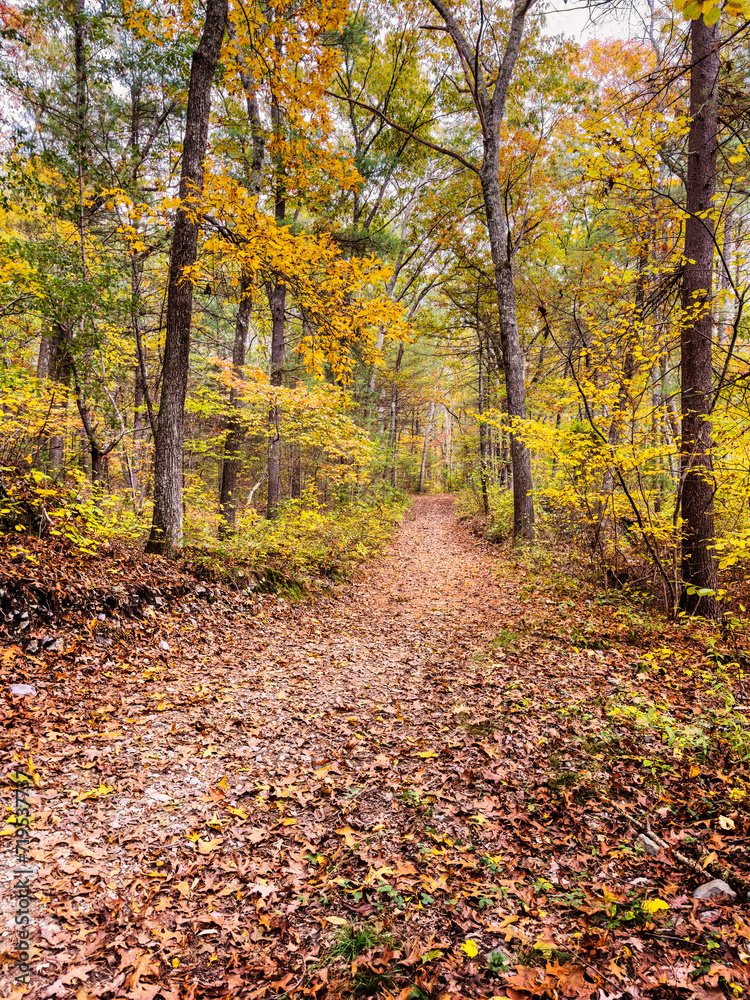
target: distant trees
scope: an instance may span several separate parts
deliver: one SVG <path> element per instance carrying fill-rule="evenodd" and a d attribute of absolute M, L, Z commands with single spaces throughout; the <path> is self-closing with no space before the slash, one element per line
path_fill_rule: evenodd
<path fill-rule="evenodd" d="M 113 4 L 3 10 L 0 66 L 15 130 L 7 133 L 0 177 L 0 400 L 5 418 L 0 447 L 7 496 L 16 478 L 89 494 L 97 510 L 117 510 L 135 536 L 150 525 L 148 551 L 175 557 L 185 545 L 233 547 L 261 509 L 269 517 L 382 487 L 465 490 L 494 538 L 557 534 L 583 548 L 605 576 L 644 581 L 681 613 L 720 617 L 723 581 L 746 564 L 750 526 L 746 502 L 750 441 L 746 371 L 748 270 L 747 127 L 741 98 L 747 61 L 734 25 L 739 5 L 688 4 L 681 22 L 669 5 L 653 4 L 646 40 L 577 42 L 545 35 L 538 7 L 438 0 L 392 6 L 370 0 L 353 9 L 340 0 L 296 0 L 271 8 L 262 0 L 235 7 L 212 0 L 205 11 Z"/>

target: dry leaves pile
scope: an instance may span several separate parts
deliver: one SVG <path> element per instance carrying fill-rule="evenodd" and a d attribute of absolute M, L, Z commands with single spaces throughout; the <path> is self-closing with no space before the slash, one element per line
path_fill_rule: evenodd
<path fill-rule="evenodd" d="M 722 734 L 694 753 L 678 725 L 671 743 L 663 717 L 644 722 L 633 707 L 640 696 L 665 697 L 685 726 L 707 695 L 689 665 L 703 654 L 688 650 L 644 672 L 654 641 L 625 635 L 613 606 L 559 599 L 559 581 L 537 579 L 476 543 L 454 520 L 449 497 L 418 499 L 388 555 L 335 596 L 292 605 L 276 598 L 221 595 L 211 604 L 191 591 L 172 604 L 146 606 L 140 622 L 115 609 L 64 636 L 57 652 L 25 653 L 26 635 L 3 650 L 4 827 L 2 869 L 3 996 L 187 1000 L 205 997 L 279 998 L 375 995 L 421 1000 L 446 997 L 579 998 L 741 996 L 749 987 L 750 921 L 740 893 L 697 901 L 691 892 L 706 880 L 675 859 L 674 850 L 748 876 L 747 766 Z M 33 883 L 30 984 L 16 983 L 14 789 L 23 774 L 31 783 Z M 653 857 L 639 849 L 629 814 L 668 846 Z M 10 682 L 34 685 L 32 698 L 9 695 Z"/>

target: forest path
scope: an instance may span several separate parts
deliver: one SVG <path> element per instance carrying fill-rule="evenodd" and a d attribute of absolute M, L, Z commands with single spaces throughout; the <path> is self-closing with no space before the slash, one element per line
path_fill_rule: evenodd
<path fill-rule="evenodd" d="M 36 660 L 38 696 L 17 705 L 6 721 L 7 756 L 37 775 L 31 795 L 32 969 L 29 996 L 108 1000 L 171 1000 L 350 997 L 353 991 L 408 1000 L 508 996 L 512 999 L 597 997 L 637 1000 L 661 982 L 674 983 L 679 996 L 709 997 L 692 975 L 706 931 L 684 889 L 685 873 L 664 851 L 657 860 L 632 850 L 633 832 L 607 799 L 630 800 L 633 813 L 648 806 L 644 774 L 629 727 L 614 731 L 605 709 L 620 691 L 649 692 L 642 675 L 634 679 L 631 648 L 586 649 L 574 629 L 599 637 L 620 613 L 615 605 L 586 623 L 584 601 L 548 565 L 542 573 L 477 540 L 453 516 L 451 497 L 417 497 L 388 549 L 335 595 L 292 604 L 272 596 L 182 602 L 105 648 L 83 635 L 55 659 Z M 13 953 L 17 896 L 13 852 L 0 857 L 0 931 L 6 953 Z M 638 899 L 669 898 L 669 921 L 662 939 Z M 709 919 L 737 937 L 732 908 L 712 899 Z M 674 802 L 695 770 L 679 763 L 668 777 Z M 664 811 L 667 834 L 681 844 L 688 815 Z M 12 963 L 0 972 L 3 995 L 18 997 Z M 710 842 L 716 850 L 735 848 L 720 836 Z"/>
<path fill-rule="evenodd" d="M 504 591 L 497 579 L 496 561 L 485 551 L 489 548 L 455 520 L 452 496 L 416 497 L 386 555 L 360 571 L 358 579 L 321 618 L 313 608 L 303 608 L 297 635 L 286 634 L 280 642 L 273 643 L 273 649 L 292 653 L 287 644 L 314 656 L 326 694 L 395 707 L 400 697 L 408 701 L 419 700 L 431 682 L 424 670 L 449 663 L 459 669 L 472 651 L 486 653 L 486 641 L 496 635 L 506 624 L 518 622 L 524 611 L 512 591 Z"/>

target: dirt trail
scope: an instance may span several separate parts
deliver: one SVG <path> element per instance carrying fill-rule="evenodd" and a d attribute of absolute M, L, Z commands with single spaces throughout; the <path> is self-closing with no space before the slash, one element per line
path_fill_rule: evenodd
<path fill-rule="evenodd" d="M 624 947 L 607 926 L 615 899 L 627 904 L 634 874 L 677 903 L 672 938 L 689 942 L 703 931 L 682 921 L 678 882 L 657 888 L 653 865 L 625 850 L 634 832 L 603 804 L 604 758 L 591 745 L 602 728 L 602 701 L 626 657 L 570 647 L 570 607 L 542 594 L 527 602 L 536 584 L 457 524 L 449 497 L 417 498 L 387 553 L 334 597 L 292 605 L 275 597 L 202 605 L 186 599 L 170 620 L 154 616 L 154 630 L 138 629 L 103 652 L 84 637 L 60 656 L 34 660 L 38 697 L 16 703 L 5 730 L 8 758 L 34 775 L 31 861 L 34 865 L 30 996 L 114 1000 L 351 996 L 351 990 L 412 1000 L 506 995 L 514 998 L 620 996 L 623 982 L 674 980 L 675 951 L 636 939 L 623 917 Z M 4 851 L 0 876 L 5 954 L 15 951 L 16 878 L 11 850 Z M 16 970 L 8 964 L 0 977 L 8 996 Z M 618 795 L 624 794 L 624 772 L 615 761 Z M 666 881 L 679 876 L 665 859 Z"/>
<path fill-rule="evenodd" d="M 418 498 L 385 557 L 361 573 L 358 582 L 321 617 L 313 610 L 303 610 L 295 633 L 288 633 L 272 647 L 291 655 L 287 645 L 301 645 L 320 658 L 321 682 L 329 695 L 334 693 L 376 704 L 393 704 L 402 692 L 406 698 L 418 697 L 424 686 L 423 669 L 438 662 L 460 666 L 486 635 L 490 639 L 500 628 L 521 616 L 520 608 L 498 585 L 494 561 L 484 553 L 485 546 L 455 522 L 451 496 Z M 343 659 L 352 667 L 349 671 L 339 668 Z"/>

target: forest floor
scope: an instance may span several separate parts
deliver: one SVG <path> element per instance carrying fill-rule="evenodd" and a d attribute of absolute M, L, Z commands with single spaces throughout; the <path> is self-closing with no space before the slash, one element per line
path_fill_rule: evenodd
<path fill-rule="evenodd" d="M 187 1000 L 212 997 L 272 998 L 378 996 L 415 1000 L 446 998 L 672 998 L 742 996 L 750 980 L 750 922 L 741 889 L 748 872 L 748 765 L 737 758 L 748 732 L 721 714 L 726 694 L 701 680 L 706 648 L 684 631 L 630 607 L 617 595 L 594 595 L 476 539 L 453 517 L 451 497 L 417 498 L 387 553 L 333 593 L 292 604 L 278 598 L 219 595 L 211 604 L 193 594 L 148 610 L 142 623 L 96 622 L 65 634 L 56 651 L 25 652 L 17 642 L 2 650 L 5 827 L 0 872 L 3 996 Z M 25 877 L 31 881 L 30 982 L 17 982 L 17 933 Z M 738 894 L 696 899 L 692 893 L 715 876 L 677 859 L 676 850 L 726 874 Z M 28 797 L 33 814 L 28 865 L 14 853 L 17 805 Z M 636 840 L 648 818 L 657 841 L 650 856 Z M 9 683 L 33 684 L 35 695 L 11 696 Z"/>

